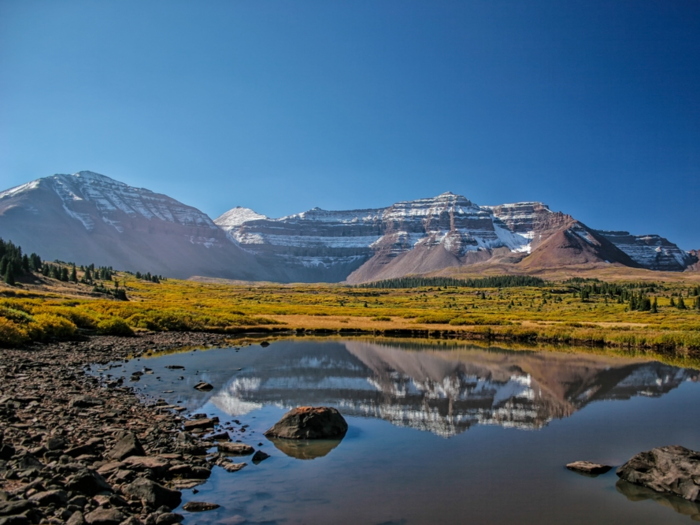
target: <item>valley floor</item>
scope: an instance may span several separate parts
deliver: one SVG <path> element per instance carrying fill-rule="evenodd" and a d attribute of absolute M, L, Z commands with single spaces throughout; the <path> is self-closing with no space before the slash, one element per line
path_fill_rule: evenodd
<path fill-rule="evenodd" d="M 74 338 L 91 333 L 126 335 L 145 330 L 164 332 L 200 331 L 227 334 L 261 333 L 274 334 L 344 334 L 472 339 L 487 341 L 508 341 L 535 345 L 552 344 L 651 350 L 686 355 L 700 354 L 700 314 L 697 281 L 677 275 L 673 281 L 641 282 L 619 276 L 615 283 L 622 295 L 603 290 L 603 281 L 551 282 L 542 287 L 474 288 L 448 286 L 384 289 L 319 284 L 309 285 L 286 285 L 266 283 L 234 283 L 217 280 L 165 280 L 159 283 L 138 279 L 134 275 L 118 272 L 113 280 L 96 288 L 85 284 L 62 282 L 37 275 L 15 286 L 0 285 L 0 345 L 14 347 L 32 342 Z M 636 310 L 629 297 L 638 295 L 655 302 L 655 312 Z M 124 289 L 129 300 L 120 302 L 103 290 Z"/>

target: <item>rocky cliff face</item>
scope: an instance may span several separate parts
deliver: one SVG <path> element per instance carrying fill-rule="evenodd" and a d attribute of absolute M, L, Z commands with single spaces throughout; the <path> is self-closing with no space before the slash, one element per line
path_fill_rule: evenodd
<path fill-rule="evenodd" d="M 636 253 L 621 239 L 611 238 L 560 212 L 553 212 L 543 203 L 529 202 L 491 206 L 478 206 L 464 197 L 447 192 L 433 198 L 401 202 L 386 208 L 345 211 L 327 211 L 316 208 L 307 212 L 278 219 L 263 217 L 250 210 L 234 209 L 215 220 L 240 247 L 254 255 L 268 268 L 284 268 L 280 280 L 362 282 L 432 272 L 446 268 L 486 262 L 494 258 L 530 269 L 586 264 L 590 265 L 615 263 L 633 267 L 648 267 L 649 259 L 637 260 L 627 252 Z M 670 243 L 665 249 L 683 253 Z M 671 269 L 670 265 L 653 269 Z"/>
<path fill-rule="evenodd" d="M 236 278 L 255 278 L 265 273 L 251 256 L 239 248 L 202 212 L 164 195 L 140 188 L 135 188 L 99 174 L 85 171 L 70 175 L 53 175 L 0 193 L 0 235 L 21 245 L 27 252 L 35 251 L 45 258 L 113 266 L 120 269 L 146 271 L 174 277 L 187 277 L 198 274 Z"/>
<path fill-rule="evenodd" d="M 544 268 L 614 264 L 658 270 L 681 271 L 697 263 L 697 257 L 680 250 L 676 245 L 657 235 L 634 236 L 626 232 L 595 231 L 565 213 L 554 212 L 538 201 L 480 207 L 464 197 L 448 192 L 436 197 L 396 203 L 385 208 L 339 211 L 313 210 L 276 219 L 237 206 L 214 221 L 200 211 L 161 194 L 127 185 L 91 171 L 43 178 L 0 193 L 0 235 L 44 257 L 144 271 L 176 277 L 198 275 L 238 279 L 292 282 L 359 282 L 433 272 L 456 266 L 498 264 L 500 271 L 534 272 Z"/>
<path fill-rule="evenodd" d="M 642 267 L 653 270 L 668 271 L 683 271 L 694 262 L 691 254 L 683 251 L 668 240 L 658 235 L 642 235 L 636 236 L 624 231 L 598 231 L 601 235 L 605 237 L 627 254 Z"/>

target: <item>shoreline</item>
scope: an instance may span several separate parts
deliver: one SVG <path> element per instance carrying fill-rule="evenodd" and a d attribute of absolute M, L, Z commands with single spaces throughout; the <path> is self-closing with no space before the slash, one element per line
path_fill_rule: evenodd
<path fill-rule="evenodd" d="M 27 523 L 66 523 L 73 525 L 84 523 L 175 523 L 183 518 L 170 512 L 179 505 L 180 491 L 206 482 L 214 466 L 231 464 L 220 453 L 206 454 L 217 442 L 204 435 L 213 431 L 219 421 L 180 417 L 174 407 L 158 403 L 146 404 L 140 400 L 133 389 L 116 381 L 100 382 L 99 378 L 88 373 L 87 366 L 134 358 L 152 350 L 163 350 L 186 346 L 210 348 L 227 345 L 224 335 L 191 332 L 142 334 L 135 337 L 95 336 L 84 340 L 32 345 L 19 349 L 0 349 L 0 523 L 4 525 Z"/>

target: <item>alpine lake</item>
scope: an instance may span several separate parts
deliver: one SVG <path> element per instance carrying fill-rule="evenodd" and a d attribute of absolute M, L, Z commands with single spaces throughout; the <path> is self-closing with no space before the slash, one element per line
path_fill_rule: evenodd
<path fill-rule="evenodd" d="M 258 464 L 242 457 L 249 465 L 232 474 L 216 466 L 206 483 L 183 492 L 183 504 L 191 500 L 219 503 L 219 509 L 195 514 L 184 512 L 185 523 L 260 524 L 537 524 L 675 524 L 700 520 L 700 506 L 619 480 L 614 470 L 593 478 L 567 470 L 564 464 L 583 459 L 618 466 L 639 452 L 668 444 L 700 450 L 700 388 L 697 371 L 643 358 L 619 357 L 592 352 L 512 350 L 435 341 L 297 338 L 239 347 L 158 354 L 91 369 L 94 374 L 130 377 L 132 373 L 149 369 L 132 386 L 146 403 L 158 400 L 185 408 L 184 416 L 200 413 L 216 416 L 233 441 L 240 440 L 271 456 Z M 268 441 L 262 434 L 292 408 L 309 405 L 337 407 L 350 426 L 342 441 Z M 206 393 L 193 388 L 202 380 L 215 387 Z"/>

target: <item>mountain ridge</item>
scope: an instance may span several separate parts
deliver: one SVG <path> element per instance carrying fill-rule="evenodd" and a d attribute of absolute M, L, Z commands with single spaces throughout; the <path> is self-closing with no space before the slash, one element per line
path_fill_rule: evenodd
<path fill-rule="evenodd" d="M 685 252 L 660 235 L 634 235 L 623 231 L 591 229 L 579 220 L 537 201 L 480 206 L 463 196 L 448 192 L 432 197 L 398 202 L 386 207 L 331 211 L 318 208 L 274 219 L 238 205 L 214 220 L 203 212 L 160 193 L 134 187 L 88 170 L 72 174 L 46 177 L 0 192 L 0 235 L 46 257 L 108 265 L 129 270 L 144 269 L 173 277 L 203 276 L 245 280 L 268 280 L 286 282 L 341 282 L 356 283 L 411 274 L 430 273 L 450 268 L 496 265 L 520 272 L 579 265 L 597 266 L 614 265 L 663 271 L 695 271 L 698 265 L 698 252 Z"/>

